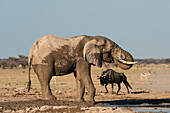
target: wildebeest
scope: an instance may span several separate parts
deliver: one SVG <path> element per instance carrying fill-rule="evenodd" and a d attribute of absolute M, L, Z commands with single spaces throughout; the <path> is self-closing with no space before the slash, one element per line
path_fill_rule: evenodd
<path fill-rule="evenodd" d="M 107 85 L 110 84 L 112 85 L 112 94 L 113 92 L 113 83 L 119 84 L 118 85 L 118 90 L 116 94 L 118 94 L 118 93 L 121 88 L 120 84 L 121 84 L 122 81 L 125 85 L 127 89 L 127 90 L 129 94 L 129 90 L 128 87 L 132 89 L 132 88 L 128 82 L 127 79 L 127 77 L 122 73 L 115 72 L 115 71 L 111 69 L 106 69 L 108 70 L 103 71 L 100 77 L 99 75 L 98 78 L 100 79 L 100 83 L 103 87 L 105 84 L 106 93 L 108 93 Z"/>

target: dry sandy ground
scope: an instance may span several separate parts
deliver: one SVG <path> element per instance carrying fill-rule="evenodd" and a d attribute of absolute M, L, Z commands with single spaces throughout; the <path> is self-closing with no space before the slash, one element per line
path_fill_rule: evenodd
<path fill-rule="evenodd" d="M 83 103 L 76 102 L 76 83 L 73 75 L 72 74 L 60 77 L 57 77 L 56 84 L 54 80 L 50 82 L 53 94 L 57 97 L 57 101 L 50 100 L 46 101 L 41 99 L 41 94 L 39 82 L 33 70 L 31 72 L 32 87 L 29 93 L 27 91 L 26 86 L 28 79 L 28 73 L 27 69 L 6 69 L 4 70 L 0 69 L 0 112 L 67 112 L 71 113 L 80 112 L 111 112 L 134 112 L 137 107 L 141 109 L 146 108 L 148 113 L 150 107 L 154 110 L 158 110 L 167 108 L 170 111 L 170 65 L 157 65 L 137 66 L 137 65 L 129 70 L 122 70 L 118 68 L 112 68 L 116 71 L 120 72 L 124 72 L 128 79 L 128 81 L 131 85 L 133 89 L 131 90 L 131 94 L 128 94 L 126 89 L 123 83 L 121 85 L 121 89 L 119 95 L 111 94 L 111 85 L 108 85 L 109 93 L 105 95 L 105 87 L 101 86 L 97 77 L 102 71 L 103 68 L 92 67 L 92 77 L 96 90 L 96 94 L 95 99 L 97 103 L 93 106 L 89 106 Z M 140 73 L 145 72 L 149 72 L 147 71 L 151 70 L 151 75 L 146 79 L 141 79 Z M 117 90 L 117 85 L 114 86 L 114 92 L 118 91 Z M 85 100 L 87 95 L 87 91 L 85 94 Z"/>

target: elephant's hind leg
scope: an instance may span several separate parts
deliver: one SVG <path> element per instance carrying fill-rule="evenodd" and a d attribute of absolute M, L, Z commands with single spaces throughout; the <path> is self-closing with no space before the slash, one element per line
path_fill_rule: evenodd
<path fill-rule="evenodd" d="M 79 81 L 81 80 L 78 80 L 76 72 L 74 72 L 74 74 L 76 81 L 77 95 L 77 101 L 80 102 L 85 102 L 84 98 L 83 98 L 85 90 L 85 86 L 82 84 L 83 83 Z"/>
<path fill-rule="evenodd" d="M 53 73 L 53 68 L 49 66 L 39 65 L 37 65 L 33 67 L 36 74 L 37 74 L 41 87 L 42 95 L 42 99 L 56 99 L 56 98 L 52 93 L 50 87 L 50 81 L 52 77 Z"/>

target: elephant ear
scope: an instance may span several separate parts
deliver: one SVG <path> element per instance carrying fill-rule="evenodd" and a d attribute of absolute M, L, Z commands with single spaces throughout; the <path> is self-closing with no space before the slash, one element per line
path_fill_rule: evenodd
<path fill-rule="evenodd" d="M 90 40 L 92 41 L 87 42 L 84 47 L 83 52 L 83 54 L 84 60 L 88 62 L 89 63 L 96 65 L 98 67 L 102 67 L 102 58 L 101 49 L 104 44 L 104 42 L 95 40 Z"/>

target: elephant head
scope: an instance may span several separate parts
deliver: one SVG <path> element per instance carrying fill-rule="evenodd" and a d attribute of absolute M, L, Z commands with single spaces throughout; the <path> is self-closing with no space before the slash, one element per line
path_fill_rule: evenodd
<path fill-rule="evenodd" d="M 126 70 L 132 67 L 136 62 L 134 62 L 134 60 L 131 54 L 128 52 L 119 47 L 117 44 L 110 40 L 104 37 L 100 36 L 96 36 L 93 40 L 88 41 L 85 45 L 83 51 L 84 60 L 99 67 L 102 67 L 102 61 L 110 63 L 116 62 L 120 68 Z"/>
<path fill-rule="evenodd" d="M 138 62 L 134 62 L 134 60 L 131 54 L 128 52 L 124 50 L 119 47 L 118 47 L 116 48 L 115 49 L 111 51 L 112 56 L 115 60 L 115 61 L 121 69 L 127 70 L 128 69 L 132 67 L 134 63 L 135 64 Z"/>

